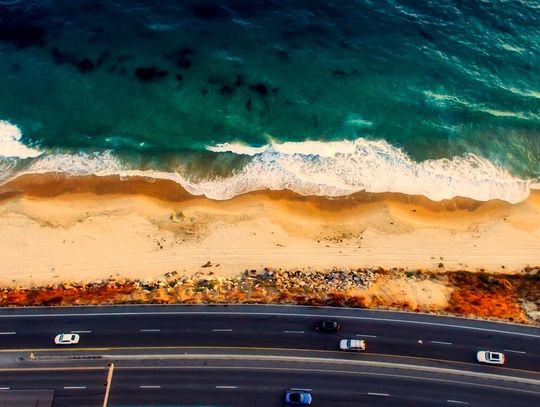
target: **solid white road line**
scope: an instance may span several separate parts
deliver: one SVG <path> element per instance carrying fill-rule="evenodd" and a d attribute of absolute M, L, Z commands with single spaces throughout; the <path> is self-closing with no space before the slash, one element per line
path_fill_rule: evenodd
<path fill-rule="evenodd" d="M 377 338 L 377 336 L 373 335 L 368 335 L 356 334 L 356 337 L 364 337 Z"/>
<path fill-rule="evenodd" d="M 162 330 L 158 329 L 141 329 L 140 332 L 159 332 Z"/>
<path fill-rule="evenodd" d="M 504 349 L 505 352 L 508 352 L 522 354 L 526 354 L 526 352 L 524 351 L 512 350 Z"/>
<path fill-rule="evenodd" d="M 312 389 L 308 388 L 292 388 L 289 390 L 300 391 L 312 391 Z"/>
<path fill-rule="evenodd" d="M 159 389 L 162 387 L 159 385 L 140 385 L 140 388 L 143 389 Z"/>
<path fill-rule="evenodd" d="M 403 379 L 422 380 L 441 383 L 449 383 L 488 389 L 497 389 L 512 392 L 530 394 L 540 397 L 540 391 L 526 389 L 522 389 L 512 386 L 491 385 L 472 382 L 466 378 L 463 380 L 450 380 L 433 378 L 433 375 L 423 375 L 405 374 L 401 373 L 397 374 L 379 373 L 374 372 L 369 369 L 342 370 L 336 369 L 300 368 L 289 367 L 285 368 L 281 367 L 267 367 L 253 366 L 248 369 L 259 371 L 286 372 L 314 372 L 327 374 L 332 373 L 337 373 L 354 376 L 372 376 Z M 246 366 L 203 366 L 199 365 L 188 365 L 162 366 L 161 369 L 167 369 L 188 370 L 193 369 L 212 370 L 221 369 L 235 371 L 245 371 Z M 499 380 L 499 379 L 532 384 L 531 388 L 535 389 L 540 385 L 538 380 L 482 373 L 481 376 L 488 378 Z M 155 369 L 155 366 L 122 366 L 121 370 L 142 370 Z M 472 373 L 468 376 L 478 377 L 478 372 L 471 372 L 462 370 L 458 370 L 453 373 L 460 376 L 464 373 Z M 86 370 L 99 370 L 104 368 L 87 367 L 82 369 L 74 367 L 71 369 Z M 41 368 L 42 371 L 49 370 L 68 370 L 65 368 Z M 5 371 L 12 371 L 13 369 L 0 369 L 0 372 Z M 204 355 L 205 360 L 212 355 Z M 414 371 L 415 365 L 409 365 L 407 369 L 412 366 Z M 345 358 L 338 361 L 347 361 Z M 37 370 L 40 368 L 34 368 L 31 370 Z M 399 364 L 394 366 L 399 368 Z M 437 371 L 442 370 L 437 367 Z"/>
<path fill-rule="evenodd" d="M 464 401 L 454 400 L 448 399 L 447 402 L 449 403 L 458 404 L 462 404 L 466 405 L 469 403 Z"/>
<path fill-rule="evenodd" d="M 218 389 L 236 389 L 239 387 L 237 386 L 221 385 L 216 385 L 215 388 Z"/>
<path fill-rule="evenodd" d="M 86 389 L 86 386 L 64 386 L 63 388 L 67 390 L 74 389 Z"/>
<path fill-rule="evenodd" d="M 165 311 L 135 312 L 132 311 L 128 312 L 96 312 L 80 313 L 28 314 L 0 314 L 0 318 L 22 318 L 51 317 L 82 317 L 105 316 L 116 316 L 120 317 L 128 315 L 233 315 L 278 316 L 297 317 L 310 318 L 337 318 L 351 320 L 359 320 L 378 321 L 418 325 L 435 326 L 496 333 L 536 338 L 540 338 L 540 334 L 536 334 L 521 332 L 517 332 L 506 330 L 454 324 L 450 324 L 437 322 L 417 321 L 402 319 L 388 318 L 366 317 L 346 315 L 310 314 L 289 313 L 281 312 L 250 312 L 228 311 L 208 312 L 210 311 Z"/>
<path fill-rule="evenodd" d="M 452 343 L 451 342 L 435 341 L 430 341 L 431 343 L 436 344 L 448 345 L 452 345 Z"/>
<path fill-rule="evenodd" d="M 14 335 L 17 333 L 15 332 L 0 332 L 0 335 Z"/>
<path fill-rule="evenodd" d="M 10 390 L 10 388 L 8 387 L 0 387 L 0 390 Z"/>
<path fill-rule="evenodd" d="M 234 330 L 230 329 L 212 329 L 213 332 L 231 332 Z"/>
<path fill-rule="evenodd" d="M 385 393 L 381 393 L 369 392 L 368 395 L 372 396 L 376 396 L 387 397 L 391 394 Z"/>
<path fill-rule="evenodd" d="M 93 331 L 89 330 L 73 330 L 69 332 L 73 333 L 90 333 Z"/>
<path fill-rule="evenodd" d="M 302 331 L 292 331 L 286 330 L 282 332 L 287 333 L 300 334 L 304 334 L 306 332 Z"/>

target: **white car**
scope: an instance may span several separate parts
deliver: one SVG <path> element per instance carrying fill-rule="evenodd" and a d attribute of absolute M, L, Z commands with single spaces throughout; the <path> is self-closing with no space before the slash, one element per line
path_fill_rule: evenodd
<path fill-rule="evenodd" d="M 341 350 L 348 351 L 365 351 L 366 347 L 366 345 L 365 340 L 361 339 L 344 339 L 340 341 L 340 345 L 339 346 Z"/>
<path fill-rule="evenodd" d="M 505 356 L 503 353 L 499 352 L 493 352 L 485 350 L 481 351 L 477 351 L 477 358 L 478 362 L 487 364 L 500 365 L 504 365 L 505 361 Z"/>
<path fill-rule="evenodd" d="M 78 343 L 80 338 L 81 337 L 77 334 L 71 333 L 68 333 L 64 334 L 60 334 L 56 336 L 54 340 L 55 344 L 60 345 L 74 345 Z"/>

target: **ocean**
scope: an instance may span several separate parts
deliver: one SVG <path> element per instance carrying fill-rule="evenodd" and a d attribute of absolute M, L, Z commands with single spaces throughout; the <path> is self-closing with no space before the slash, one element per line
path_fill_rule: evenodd
<path fill-rule="evenodd" d="M 498 199 L 514 203 L 524 200 L 540 183 L 540 0 L 223 0 L 219 1 L 83 0 L 0 0 L 0 183 L 24 174 L 55 172 L 78 175 L 140 176 L 173 180 L 193 194 L 220 200 L 256 190 L 291 190 L 299 194 L 338 197 L 360 192 L 398 192 L 441 200 L 460 196 L 482 201 Z"/>

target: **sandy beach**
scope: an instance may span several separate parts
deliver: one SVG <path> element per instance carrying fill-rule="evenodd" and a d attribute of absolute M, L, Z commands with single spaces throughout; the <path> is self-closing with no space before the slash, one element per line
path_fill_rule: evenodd
<path fill-rule="evenodd" d="M 436 202 L 424 198 L 394 194 L 359 194 L 343 199 L 304 197 L 287 192 L 263 192 L 246 194 L 227 201 L 216 201 L 189 195 L 173 182 L 138 179 L 121 180 L 115 177 L 67 177 L 51 174 L 20 177 L 0 187 L 0 283 L 26 286 L 69 280 L 83 281 L 118 276 L 129 278 L 156 278 L 173 271 L 185 276 L 210 268 L 216 275 L 227 277 L 252 269 L 267 267 L 324 270 L 334 268 L 380 267 L 391 268 L 504 272 L 518 272 L 528 265 L 540 265 L 540 194 L 534 193 L 526 201 L 513 205 L 498 201 L 480 202 L 464 199 Z"/>

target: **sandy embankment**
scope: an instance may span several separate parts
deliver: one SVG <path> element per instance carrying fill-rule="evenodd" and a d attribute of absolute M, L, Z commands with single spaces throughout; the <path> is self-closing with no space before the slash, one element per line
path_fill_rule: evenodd
<path fill-rule="evenodd" d="M 187 275 L 203 270 L 201 266 L 210 260 L 215 275 L 228 276 L 267 266 L 290 269 L 310 267 L 314 269 L 371 267 L 421 269 L 518 271 L 528 265 L 540 265 L 540 194 L 536 193 L 524 202 L 514 205 L 495 201 L 482 203 L 461 199 L 435 203 L 424 198 L 392 194 L 360 194 L 344 199 L 304 197 L 285 192 L 252 193 L 226 201 L 214 201 L 201 197 L 192 197 L 172 182 L 135 179 L 121 181 L 113 177 L 66 178 L 56 175 L 22 177 L 0 188 L 0 283 L 6 285 L 28 285 L 70 280 L 90 280 L 119 275 L 128 278 L 158 277 L 173 271 Z"/>

